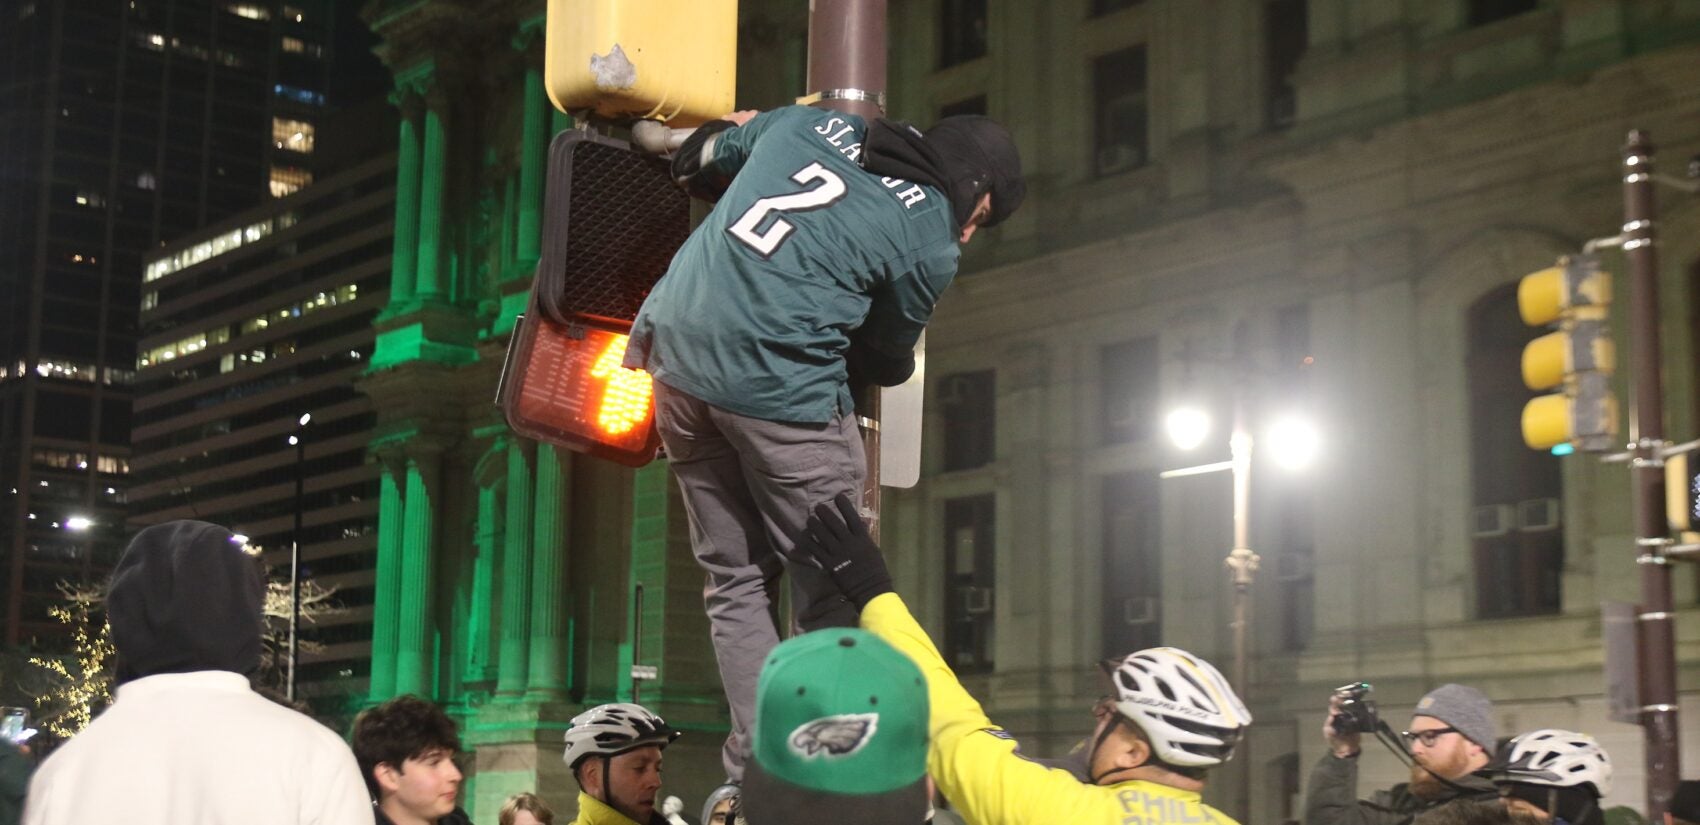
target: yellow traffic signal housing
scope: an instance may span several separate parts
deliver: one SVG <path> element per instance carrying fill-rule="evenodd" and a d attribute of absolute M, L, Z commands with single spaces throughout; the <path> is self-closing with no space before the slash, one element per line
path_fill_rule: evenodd
<path fill-rule="evenodd" d="M 1523 382 L 1532 390 L 1562 389 L 1562 393 L 1533 398 L 1524 409 L 1521 423 L 1525 441 L 1533 449 L 1549 449 L 1566 442 L 1581 450 L 1604 450 L 1613 447 L 1618 427 L 1618 406 L 1608 380 L 1615 370 L 1615 350 L 1608 323 L 1612 288 L 1610 274 L 1600 270 L 1593 256 L 1581 255 L 1561 259 L 1557 266 L 1528 275 L 1518 285 L 1518 306 L 1523 322 L 1533 326 L 1556 324 L 1558 330 L 1530 342 L 1522 356 Z"/>
<path fill-rule="evenodd" d="M 609 119 L 649 118 L 662 120 L 675 127 L 694 126 L 732 112 L 734 100 L 737 34 L 737 0 L 549 0 L 546 33 L 545 84 L 554 106 L 569 113 L 588 111 Z"/>

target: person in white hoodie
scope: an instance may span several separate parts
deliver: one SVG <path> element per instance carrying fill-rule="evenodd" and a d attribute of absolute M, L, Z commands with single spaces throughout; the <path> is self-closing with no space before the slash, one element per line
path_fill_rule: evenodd
<path fill-rule="evenodd" d="M 373 820 L 372 805 L 351 749 L 336 733 L 307 716 L 268 700 L 252 689 L 249 678 L 260 667 L 265 583 L 259 563 L 226 527 L 183 519 L 145 528 L 135 536 L 113 573 L 106 604 L 118 663 L 114 702 L 83 731 L 53 751 L 32 779 L 23 817 L 24 825 L 57 825 L 80 822 L 120 822 L 130 825 L 370 825 Z"/>

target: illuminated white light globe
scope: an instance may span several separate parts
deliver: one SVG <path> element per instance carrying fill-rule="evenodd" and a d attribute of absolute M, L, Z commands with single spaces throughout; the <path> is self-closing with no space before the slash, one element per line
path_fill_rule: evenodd
<path fill-rule="evenodd" d="M 1289 415 L 1276 420 L 1269 429 L 1264 441 L 1258 445 L 1267 450 L 1276 464 L 1288 470 L 1301 470 L 1313 464 L 1322 447 L 1322 435 L 1313 423 L 1301 417 Z"/>
<path fill-rule="evenodd" d="M 1194 407 L 1183 407 L 1172 411 L 1165 417 L 1165 429 L 1172 442 L 1181 450 L 1192 450 L 1201 445 L 1208 436 L 1211 428 L 1211 420 L 1209 414 L 1202 409 Z"/>
<path fill-rule="evenodd" d="M 85 516 L 72 516 L 65 520 L 65 527 L 70 530 L 77 531 L 81 531 L 89 529 L 92 525 L 92 520 Z"/>
<path fill-rule="evenodd" d="M 305 426 L 310 422 L 312 417 L 310 413 L 306 413 L 299 417 L 298 422 L 299 426 Z"/>

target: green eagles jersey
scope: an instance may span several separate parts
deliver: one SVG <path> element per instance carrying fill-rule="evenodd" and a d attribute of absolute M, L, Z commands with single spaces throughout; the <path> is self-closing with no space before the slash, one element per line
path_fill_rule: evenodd
<path fill-rule="evenodd" d="M 957 229 L 947 197 L 935 188 L 867 172 L 858 163 L 866 123 L 857 116 L 796 106 L 769 111 L 716 137 L 703 172 L 732 177 L 729 188 L 704 222 L 693 232 L 642 306 L 633 327 L 624 365 L 649 371 L 659 382 L 741 415 L 776 421 L 822 423 L 851 408 L 844 357 L 851 333 L 862 328 L 858 340 L 894 357 L 910 353 L 942 292 L 957 272 Z"/>

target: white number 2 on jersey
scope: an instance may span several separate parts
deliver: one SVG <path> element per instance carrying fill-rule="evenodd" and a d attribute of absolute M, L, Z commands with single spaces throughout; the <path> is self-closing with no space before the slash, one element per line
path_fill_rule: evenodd
<path fill-rule="evenodd" d="M 727 229 L 730 234 L 765 258 L 771 257 L 779 247 L 795 230 L 795 226 L 780 216 L 764 231 L 756 231 L 772 212 L 801 212 L 827 207 L 841 199 L 847 194 L 847 186 L 842 178 L 815 161 L 791 176 L 791 180 L 802 185 L 818 184 L 801 192 L 760 198 Z"/>

